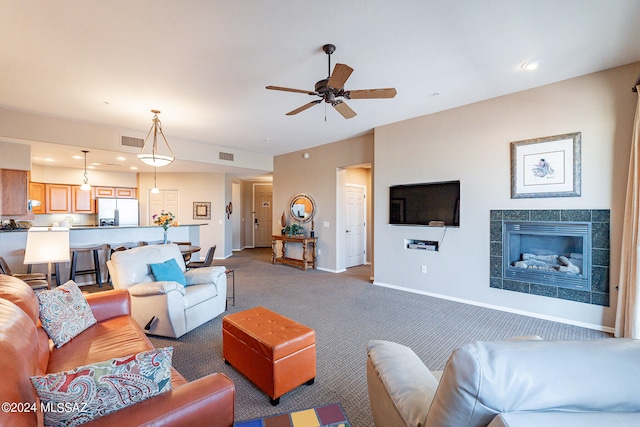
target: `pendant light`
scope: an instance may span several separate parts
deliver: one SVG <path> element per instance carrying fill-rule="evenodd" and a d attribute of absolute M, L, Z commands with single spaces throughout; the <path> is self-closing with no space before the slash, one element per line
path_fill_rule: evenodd
<path fill-rule="evenodd" d="M 162 125 L 158 117 L 160 110 L 150 110 L 154 115 L 152 119 L 153 124 L 145 140 L 140 154 L 137 155 L 140 161 L 150 166 L 159 167 L 166 166 L 172 163 L 175 158 L 171 149 L 162 130 Z M 166 155 L 158 154 L 158 134 L 162 137 L 168 150 L 171 155 Z M 153 141 L 152 150 L 149 154 L 144 152 L 147 142 L 153 131 Z"/>
<path fill-rule="evenodd" d="M 91 186 L 88 182 L 87 169 L 87 153 L 90 151 L 84 150 L 81 151 L 84 153 L 84 181 L 82 185 L 80 186 L 80 190 L 84 191 L 88 191 L 91 190 Z"/>
<path fill-rule="evenodd" d="M 153 194 L 159 194 L 160 192 L 159 188 L 157 187 L 156 172 L 156 167 L 154 167 L 154 187 L 149 191 Z"/>

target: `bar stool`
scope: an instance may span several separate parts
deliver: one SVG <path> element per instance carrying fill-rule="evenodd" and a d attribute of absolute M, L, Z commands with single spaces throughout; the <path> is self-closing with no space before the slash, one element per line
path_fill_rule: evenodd
<path fill-rule="evenodd" d="M 101 276 L 99 256 L 99 252 L 102 248 L 102 245 L 92 245 L 94 246 L 75 247 L 71 248 L 72 255 L 70 271 L 70 280 L 76 281 L 75 280 L 76 275 L 91 274 L 95 274 L 96 282 L 100 288 L 102 285 L 102 280 Z M 93 252 L 93 258 L 94 268 L 85 270 L 77 270 L 77 256 L 79 252 Z"/>

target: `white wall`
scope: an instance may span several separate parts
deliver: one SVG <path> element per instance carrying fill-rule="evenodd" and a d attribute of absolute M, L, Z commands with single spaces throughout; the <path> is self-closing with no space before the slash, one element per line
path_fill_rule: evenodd
<path fill-rule="evenodd" d="M 621 228 L 632 123 L 637 95 L 631 92 L 640 64 L 626 66 L 381 127 L 375 130 L 374 192 L 375 228 L 374 274 L 376 283 L 488 305 L 596 327 L 610 327 L 614 325 L 617 294 L 614 289 L 619 276 Z M 489 288 L 489 213 L 490 209 L 611 209 L 611 308 Z M 574 198 L 510 199 L 510 142 L 571 132 L 582 132 L 582 197 Z M 441 228 L 388 226 L 388 187 L 393 184 L 461 180 L 461 228 Z M 410 250 L 404 248 L 404 238 L 443 240 L 439 253 Z M 427 274 L 421 274 L 421 265 L 427 265 Z"/>

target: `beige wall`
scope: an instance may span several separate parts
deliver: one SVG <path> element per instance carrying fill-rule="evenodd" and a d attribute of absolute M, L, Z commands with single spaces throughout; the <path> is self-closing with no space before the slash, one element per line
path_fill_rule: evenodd
<path fill-rule="evenodd" d="M 3 153 L 0 157 L 0 169 L 27 170 L 31 170 L 31 148 L 29 145 L 16 143 L 5 142 L 0 139 L 0 153 Z"/>
<path fill-rule="evenodd" d="M 178 219 L 180 224 L 208 224 L 199 228 L 199 244 L 203 249 L 200 254 L 202 259 L 206 254 L 206 249 L 214 245 L 218 246 L 214 257 L 221 258 L 228 256 L 231 252 L 231 245 L 226 236 L 226 220 L 225 208 L 227 196 L 225 192 L 226 185 L 225 180 L 225 175 L 221 173 L 157 173 L 157 187 L 162 190 L 179 190 L 179 206 Z M 141 225 L 149 225 L 149 192 L 154 185 L 153 174 L 147 173 L 139 173 L 139 197 Z M 193 202 L 211 202 L 211 220 L 193 219 Z M 229 201 L 231 196 L 230 191 L 228 195 Z M 193 230 L 198 230 L 195 226 Z"/>
<path fill-rule="evenodd" d="M 36 114 L 15 110 L 0 108 L 0 141 L 12 142 L 16 141 L 35 141 L 88 148 L 93 148 L 125 153 L 139 153 L 139 149 L 119 145 L 122 135 L 145 139 L 151 124 L 151 115 L 146 122 L 140 124 L 140 130 L 120 128 L 73 120 Z M 237 150 L 201 142 L 171 138 L 170 143 L 175 156 L 181 160 L 230 166 L 229 162 L 218 158 L 220 151 L 234 154 L 233 167 L 253 169 L 259 171 L 272 171 L 272 156 L 264 154 Z M 164 122 L 165 130 L 171 125 Z"/>
<path fill-rule="evenodd" d="M 278 220 L 287 209 L 291 197 L 298 193 L 307 193 L 316 201 L 317 213 L 315 219 L 315 232 L 318 239 L 318 268 L 331 271 L 340 271 L 344 269 L 343 244 L 337 245 L 338 239 L 344 238 L 345 231 L 343 215 L 344 206 L 339 192 L 346 180 L 344 172 L 339 176 L 338 171 L 353 166 L 373 162 L 373 134 L 358 137 L 274 157 L 273 185 L 274 183 L 273 210 L 274 218 L 273 233 L 280 233 L 280 225 Z M 302 157 L 305 152 L 309 154 L 308 158 Z M 310 224 L 306 224 L 306 229 L 310 230 Z M 372 194 L 368 189 L 367 194 Z"/>
<path fill-rule="evenodd" d="M 609 328 L 614 325 L 617 294 L 615 286 L 619 276 L 621 229 L 631 133 L 637 95 L 631 91 L 640 63 L 621 67 L 378 128 L 375 132 L 374 190 L 376 197 L 374 277 L 376 283 L 519 312 L 591 326 Z M 489 213 L 491 209 L 611 209 L 611 308 L 489 288 Z M 582 197 L 565 198 L 510 199 L 510 142 L 561 134 L 582 132 Z M 461 180 L 461 228 L 408 227 L 388 225 L 388 187 L 393 184 Z M 403 243 L 406 238 L 442 241 L 440 252 L 405 250 Z M 427 274 L 420 273 L 423 265 L 427 266 Z"/>
<path fill-rule="evenodd" d="M 31 170 L 31 181 L 58 184 L 64 184 L 79 185 L 83 183 L 84 179 L 84 169 L 55 167 L 46 166 L 34 164 Z M 93 186 L 124 187 L 137 187 L 137 173 L 133 172 L 117 172 L 109 171 L 87 170 L 88 182 Z"/>

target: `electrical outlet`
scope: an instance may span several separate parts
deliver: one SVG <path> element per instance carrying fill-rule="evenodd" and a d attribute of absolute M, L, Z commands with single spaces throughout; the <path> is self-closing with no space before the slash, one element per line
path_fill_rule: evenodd
<path fill-rule="evenodd" d="M 318 249 L 317 251 L 318 255 L 321 255 L 321 249 Z"/>
<path fill-rule="evenodd" d="M 328 221 L 324 221 L 323 223 L 323 227 L 327 228 L 330 227 L 330 223 Z"/>
<path fill-rule="evenodd" d="M 427 273 L 427 267 L 426 265 L 422 265 L 421 268 L 421 273 Z"/>

